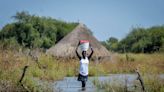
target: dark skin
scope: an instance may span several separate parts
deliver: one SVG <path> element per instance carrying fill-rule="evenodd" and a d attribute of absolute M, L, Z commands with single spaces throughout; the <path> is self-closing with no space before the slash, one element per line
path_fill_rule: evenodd
<path fill-rule="evenodd" d="M 91 46 L 90 45 L 91 51 L 91 52 L 89 56 L 87 56 L 87 53 L 86 51 L 82 51 L 82 57 L 80 56 L 78 52 L 78 48 L 80 44 L 80 42 L 79 42 L 77 47 L 76 50 L 76 54 L 80 61 L 83 57 L 84 60 L 86 57 L 88 57 L 89 61 L 92 56 L 94 51 L 93 50 Z M 85 81 L 81 81 L 82 83 L 82 88 L 86 88 L 85 87 L 86 82 Z"/>
<path fill-rule="evenodd" d="M 89 56 L 87 56 L 87 52 L 86 51 L 82 51 L 82 57 L 80 56 L 77 50 L 78 50 L 78 45 L 79 47 L 80 43 L 79 41 L 77 48 L 76 49 L 76 54 L 80 61 L 82 58 L 88 57 L 89 61 L 91 57 L 92 57 L 93 53 L 94 52 L 92 47 L 90 45 L 91 51 L 91 52 Z"/>

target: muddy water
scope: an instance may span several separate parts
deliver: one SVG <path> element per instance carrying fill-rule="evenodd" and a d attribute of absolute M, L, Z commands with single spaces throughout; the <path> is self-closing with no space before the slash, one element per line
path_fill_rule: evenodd
<path fill-rule="evenodd" d="M 127 88 L 131 88 L 134 86 L 134 81 L 136 81 L 137 77 L 137 75 L 135 74 L 111 74 L 107 76 L 90 77 L 89 78 L 86 84 L 86 89 L 83 91 L 81 87 L 81 82 L 77 81 L 77 77 L 66 77 L 62 80 L 61 81 L 57 81 L 54 83 L 53 84 L 54 89 L 53 87 L 54 92 L 102 92 L 105 90 L 101 89 L 97 89 L 93 83 L 93 80 L 98 80 L 103 83 L 104 82 L 108 82 L 112 85 L 113 84 L 122 84 L 120 85 L 125 86 L 126 84 Z M 164 74 L 158 76 L 163 79 L 164 79 Z M 128 89 L 130 90 L 132 89 Z"/>

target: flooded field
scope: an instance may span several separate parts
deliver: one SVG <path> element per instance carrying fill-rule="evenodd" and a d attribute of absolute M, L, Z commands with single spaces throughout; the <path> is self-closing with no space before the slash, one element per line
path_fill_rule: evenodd
<path fill-rule="evenodd" d="M 128 91 L 136 89 L 135 88 L 136 84 L 135 84 L 137 80 L 137 74 L 111 74 L 107 76 L 90 77 L 89 78 L 88 82 L 87 80 L 86 90 L 84 91 L 82 91 L 81 86 L 81 82 L 77 81 L 77 77 L 65 77 L 63 80 L 57 81 L 54 83 L 53 84 L 54 89 L 53 87 L 54 92 L 101 92 L 99 91 L 103 92 L 106 91 L 102 88 L 101 87 L 97 88 L 95 84 L 94 86 L 94 80 L 99 81 L 100 84 L 103 83 L 101 84 L 105 83 L 109 83 L 111 85 L 120 85 L 124 87 L 126 86 Z M 159 75 L 159 79 L 160 78 L 164 80 L 164 74 L 160 74 L 162 75 Z"/>
<path fill-rule="evenodd" d="M 86 92 L 96 92 L 96 88 L 90 79 L 88 80 L 86 84 L 88 85 L 86 85 L 86 89 L 87 90 L 83 91 L 81 87 L 81 82 L 77 81 L 77 77 L 65 77 L 63 80 L 55 82 L 54 85 L 54 92 L 82 92 L 80 91 Z"/>

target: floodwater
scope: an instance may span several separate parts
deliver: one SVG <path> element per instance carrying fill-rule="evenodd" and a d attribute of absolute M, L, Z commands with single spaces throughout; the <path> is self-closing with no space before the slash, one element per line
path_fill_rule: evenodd
<path fill-rule="evenodd" d="M 64 79 L 60 81 L 56 81 L 54 84 L 54 92 L 96 92 L 96 88 L 93 84 L 91 80 L 88 80 L 86 84 L 86 89 L 83 91 L 81 87 L 81 82 L 79 81 L 77 81 L 77 77 L 65 77 Z"/>
<path fill-rule="evenodd" d="M 137 74 L 110 74 L 107 76 L 103 76 L 93 77 L 89 77 L 89 78 L 86 84 L 86 89 L 84 90 L 82 90 L 81 86 L 81 82 L 77 81 L 77 77 L 65 77 L 63 80 L 57 81 L 54 83 L 53 84 L 53 88 L 54 92 L 102 92 L 105 90 L 101 89 L 97 89 L 95 85 L 93 84 L 93 80 L 99 80 L 99 82 L 109 82 L 112 86 L 112 84 L 116 84 L 116 83 L 121 85 L 123 86 L 127 86 L 127 88 L 132 88 L 134 85 L 134 80 L 135 82 L 137 78 Z M 163 79 L 164 79 L 164 74 L 159 75 L 160 78 Z M 127 89 L 130 90 L 132 89 Z"/>

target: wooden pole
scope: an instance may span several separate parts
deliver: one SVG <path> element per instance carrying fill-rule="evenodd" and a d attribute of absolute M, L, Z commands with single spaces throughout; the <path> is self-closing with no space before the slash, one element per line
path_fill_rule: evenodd
<path fill-rule="evenodd" d="M 139 69 L 136 69 L 137 76 L 138 74 L 137 80 L 139 80 L 142 87 L 142 91 L 145 92 L 145 88 L 143 80 L 140 74 Z"/>
<path fill-rule="evenodd" d="M 23 72 L 21 77 L 19 81 L 21 84 L 24 77 L 27 70 L 28 66 L 25 66 L 23 70 Z"/>
<path fill-rule="evenodd" d="M 26 65 L 23 70 L 23 72 L 21 77 L 19 81 L 19 83 L 27 92 L 31 92 L 30 91 L 27 87 L 23 85 L 22 80 L 23 80 L 28 67 L 27 65 Z"/>

